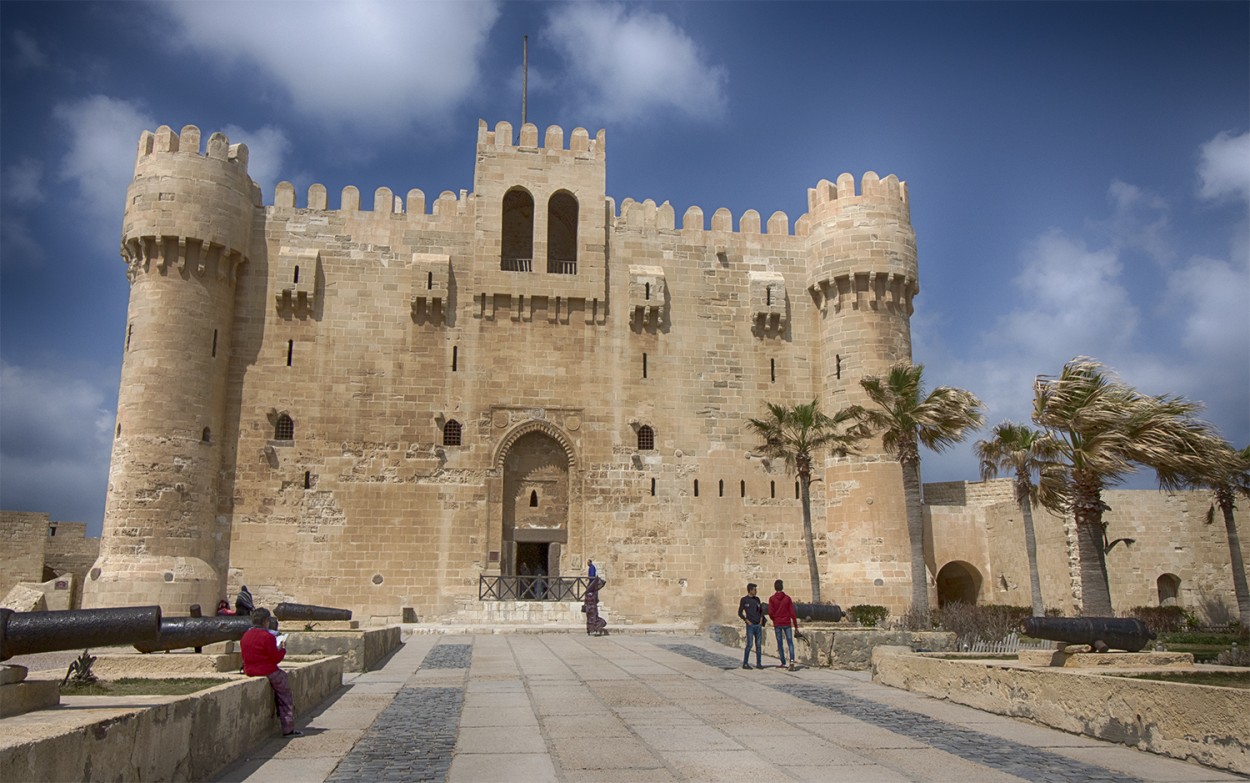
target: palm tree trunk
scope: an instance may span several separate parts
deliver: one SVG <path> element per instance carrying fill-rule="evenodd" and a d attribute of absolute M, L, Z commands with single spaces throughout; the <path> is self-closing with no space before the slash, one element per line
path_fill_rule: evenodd
<path fill-rule="evenodd" d="M 804 536 L 808 561 L 813 603 L 820 603 L 821 599 L 819 570 L 814 543 L 814 536 L 811 515 L 810 488 L 811 478 L 809 472 L 799 474 L 802 504 Z"/>
<path fill-rule="evenodd" d="M 1101 483 L 1097 478 L 1081 475 L 1081 471 L 1073 471 L 1074 495 L 1074 514 L 1076 523 L 1082 600 L 1081 612 L 1082 616 L 1113 616 L 1105 558 L 1104 541 L 1105 528 L 1102 519 L 1104 505 L 1101 498 Z"/>
<path fill-rule="evenodd" d="M 1217 499 L 1224 519 L 1230 551 L 1230 556 L 1235 592 L 1238 605 L 1239 617 L 1242 628 L 1250 628 L 1250 588 L 1247 583 L 1247 576 L 1234 515 L 1234 503 L 1231 497 L 1226 498 L 1221 496 Z"/>
<path fill-rule="evenodd" d="M 926 617 L 929 612 L 929 599 L 924 544 L 924 529 L 919 466 L 919 460 L 906 459 L 901 462 L 908 532 L 910 541 L 912 592 L 912 610 L 923 612 Z"/>
<path fill-rule="evenodd" d="M 1020 501 L 1028 562 L 1033 616 L 1044 616 L 1044 608 L 1040 582 L 1040 578 L 1037 555 L 1037 548 L 1034 524 L 1031 512 L 1031 501 L 1026 493 Z"/>

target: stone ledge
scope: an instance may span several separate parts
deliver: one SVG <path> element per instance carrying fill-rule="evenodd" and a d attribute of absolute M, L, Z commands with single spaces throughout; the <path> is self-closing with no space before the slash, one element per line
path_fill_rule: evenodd
<path fill-rule="evenodd" d="M 385 628 L 375 628 L 362 630 L 290 631 L 285 645 L 288 655 L 330 655 L 343 657 L 345 671 L 362 672 L 369 671 L 376 663 L 401 646 L 401 631 L 399 626 L 390 626 Z"/>
<path fill-rule="evenodd" d="M 1030 666 L 1075 668 L 1122 668 L 1127 669 L 1150 668 L 1191 668 L 1195 665 L 1192 653 L 1156 652 L 1145 652 L 1131 653 L 1123 652 L 1089 653 L 1085 652 L 1071 653 L 1060 651 L 1031 650 L 1018 652 L 1018 664 Z"/>
<path fill-rule="evenodd" d="M 57 706 L 60 702 L 59 683 L 54 680 L 31 680 L 0 685 L 0 718 L 8 718 Z"/>
<path fill-rule="evenodd" d="M 1250 690 L 1107 676 L 1105 670 L 1023 666 L 1016 662 L 992 660 L 948 660 L 918 655 L 903 647 L 877 647 L 872 658 L 873 681 L 977 708 L 988 712 L 1027 719 L 1051 727 L 1244 774 L 1250 773 Z M 1217 667 L 1222 671 L 1238 671 L 1232 667 Z"/>
<path fill-rule="evenodd" d="M 190 695 L 163 697 L 65 697 L 74 703 L 6 719 L 0 739 L 0 781 L 46 780 L 204 780 L 280 730 L 268 680 L 239 676 L 223 676 L 223 684 Z M 288 673 L 297 715 L 309 712 L 342 686 L 343 659 L 336 657 L 283 667 Z"/>

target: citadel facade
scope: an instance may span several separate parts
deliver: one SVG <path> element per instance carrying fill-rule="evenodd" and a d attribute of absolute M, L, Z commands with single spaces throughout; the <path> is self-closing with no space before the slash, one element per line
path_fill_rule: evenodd
<path fill-rule="evenodd" d="M 177 614 L 194 602 L 207 607 L 247 583 L 260 605 L 286 600 L 351 608 L 363 619 L 450 618 L 473 611 L 482 578 L 542 568 L 549 576 L 578 575 L 592 557 L 610 580 L 604 597 L 613 621 L 700 620 L 730 612 L 745 582 L 783 578 L 800 599 L 809 590 L 795 478 L 757 454 L 746 419 L 763 415 L 766 403 L 818 401 L 827 413 L 864 400 L 858 381 L 911 356 L 910 316 L 920 288 L 906 184 L 872 174 L 816 183 L 803 216 L 713 213 L 690 207 L 679 221 L 669 203 L 615 201 L 606 194 L 606 134 L 549 127 L 540 142 L 535 125 L 478 127 L 473 191 L 428 198 L 415 188 L 402 197 L 380 187 L 366 210 L 355 187 L 344 188 L 337 210 L 317 184 L 300 201 L 290 183 L 280 183 L 269 207 L 247 173 L 248 149 L 214 133 L 203 151 L 196 127 L 143 133 L 127 198 L 121 249 L 132 288 L 101 554 L 85 580 L 84 606 L 157 603 Z M 825 595 L 842 604 L 877 603 L 902 612 L 910 599 L 909 554 L 900 467 L 872 449 L 860 457 L 822 460 L 813 489 L 813 519 Z M 988 532 L 1012 514 L 1009 483 L 991 482 L 972 494 L 942 490 L 962 511 L 930 511 L 933 589 L 968 590 L 980 601 L 1029 605 L 1019 530 Z M 1226 544 L 1219 574 L 1219 536 L 1172 567 L 1203 589 L 1231 591 Z M 1063 521 L 1051 518 L 1057 531 L 1045 585 L 1048 605 L 1071 607 Z M 1129 587 L 1111 581 L 1116 601 L 1152 598 L 1157 573 L 1138 573 Z"/>

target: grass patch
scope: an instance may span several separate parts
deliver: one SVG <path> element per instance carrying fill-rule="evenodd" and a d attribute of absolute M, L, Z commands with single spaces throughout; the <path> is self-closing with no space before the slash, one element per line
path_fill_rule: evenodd
<path fill-rule="evenodd" d="M 1250 689 L 1250 673 L 1240 672 L 1204 672 L 1185 672 L 1167 673 L 1159 672 L 1129 675 L 1116 675 L 1136 679 L 1143 679 L 1167 682 L 1174 682 L 1242 689 Z"/>
<path fill-rule="evenodd" d="M 100 680 L 87 686 L 76 686 L 68 684 L 59 687 L 62 696 L 87 696 L 184 695 L 216 686 L 228 681 L 220 678 L 171 678 L 165 679 L 121 678 L 117 680 L 106 681 Z"/>

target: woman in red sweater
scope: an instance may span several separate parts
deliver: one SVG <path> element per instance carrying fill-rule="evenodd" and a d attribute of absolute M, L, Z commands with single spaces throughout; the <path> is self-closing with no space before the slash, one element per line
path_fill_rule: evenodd
<path fill-rule="evenodd" d="M 249 676 L 263 676 L 267 677 L 274 693 L 283 736 L 288 737 L 302 734 L 294 728 L 293 699 L 286 673 L 277 666 L 284 659 L 286 652 L 285 647 L 279 647 L 275 635 L 269 631 L 270 612 L 264 608 L 255 608 L 251 614 L 253 628 L 246 631 L 241 640 L 241 651 L 244 673 Z"/>

